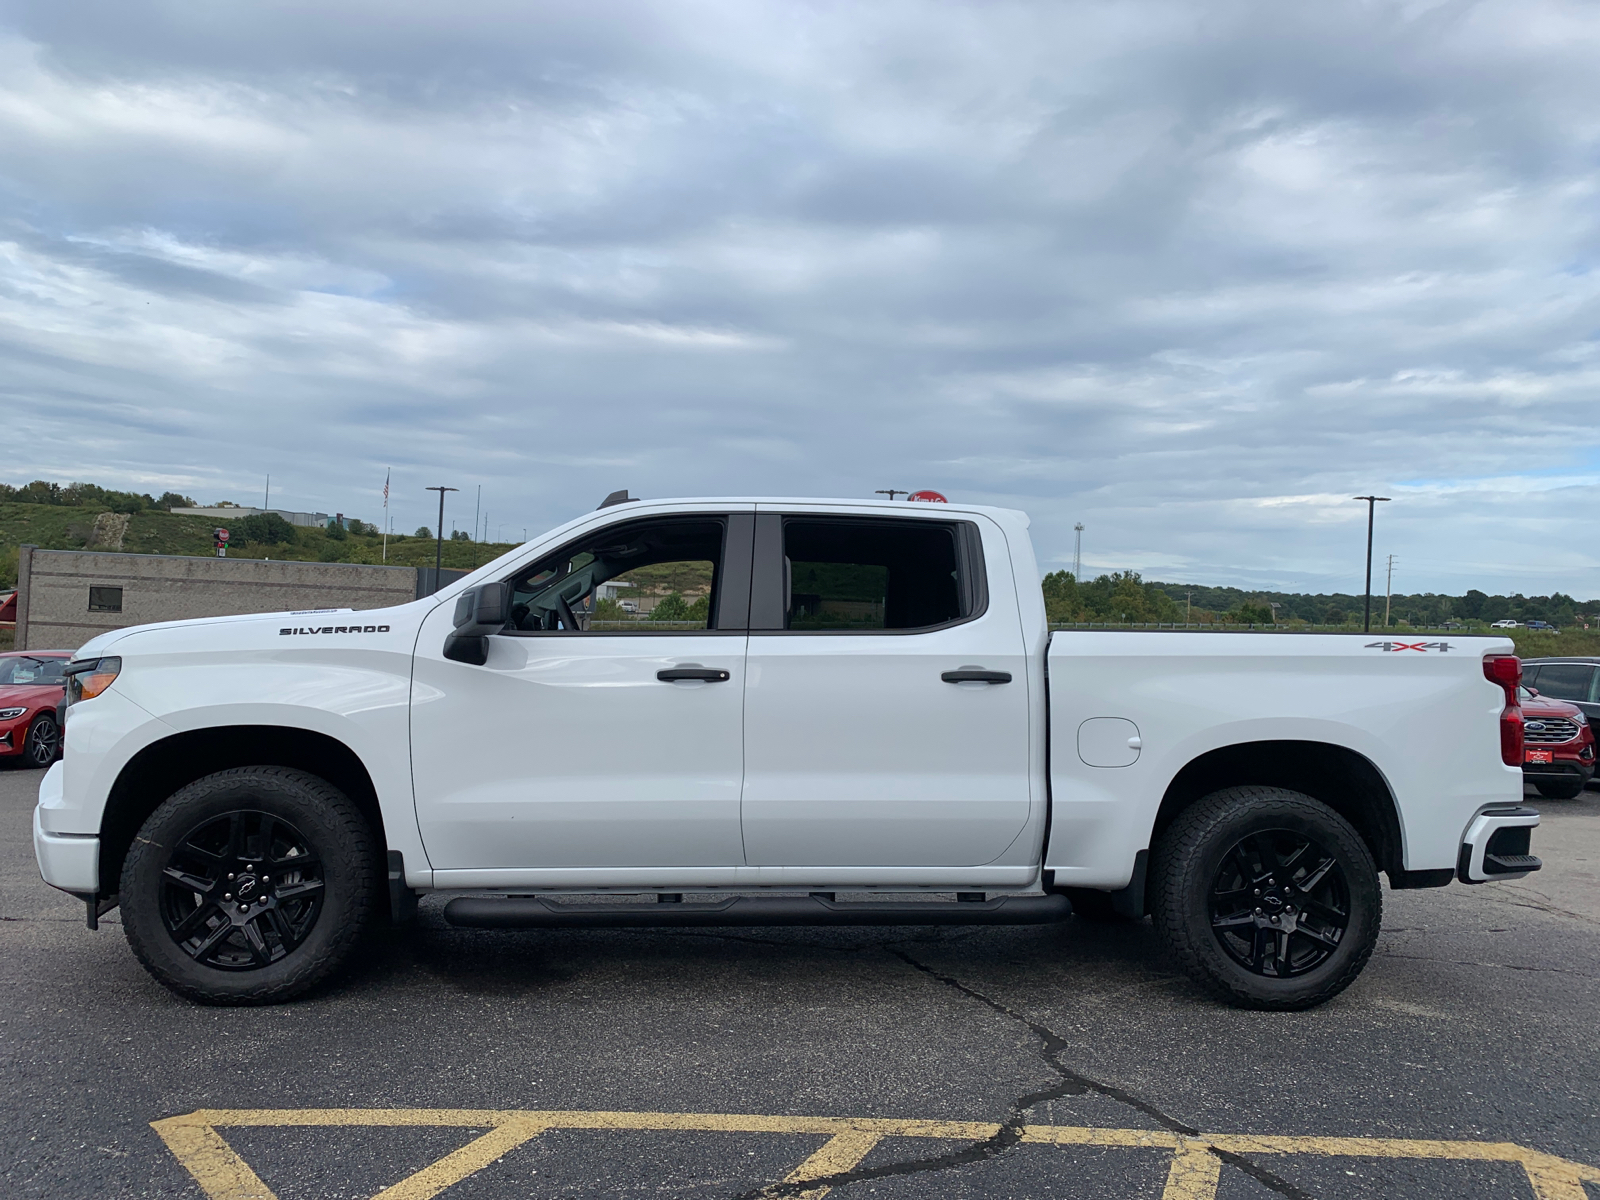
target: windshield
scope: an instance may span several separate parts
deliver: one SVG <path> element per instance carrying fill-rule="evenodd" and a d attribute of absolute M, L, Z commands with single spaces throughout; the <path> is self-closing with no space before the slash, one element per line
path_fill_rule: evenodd
<path fill-rule="evenodd" d="M 0 658 L 0 685 L 42 685 L 59 684 L 64 681 L 64 670 L 67 663 L 66 659 L 25 656 Z"/>

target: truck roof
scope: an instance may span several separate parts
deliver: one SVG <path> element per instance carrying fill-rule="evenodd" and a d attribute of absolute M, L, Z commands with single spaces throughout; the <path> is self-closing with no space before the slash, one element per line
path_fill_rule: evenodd
<path fill-rule="evenodd" d="M 793 506 L 835 506 L 856 509 L 869 509 L 906 516 L 909 510 L 917 516 L 935 517 L 941 512 L 961 512 L 1001 517 L 1028 522 L 1028 515 L 1021 510 L 996 506 L 954 502 L 942 503 L 913 502 L 858 498 L 743 495 L 739 496 L 700 496 L 635 498 L 610 506 L 619 509 L 629 505 L 640 504 L 652 507 L 682 505 L 749 504 L 780 507 Z"/>

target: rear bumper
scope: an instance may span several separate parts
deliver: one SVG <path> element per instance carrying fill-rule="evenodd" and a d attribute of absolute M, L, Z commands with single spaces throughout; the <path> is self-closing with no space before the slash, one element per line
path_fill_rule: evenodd
<path fill-rule="evenodd" d="M 40 786 L 40 806 L 35 808 L 33 816 L 33 839 L 36 858 L 42 877 L 46 883 L 63 890 L 80 894 L 96 894 L 99 889 L 99 840 L 98 836 L 49 833 L 43 829 L 41 808 L 52 796 L 59 802 L 63 764 L 58 762 L 48 770 Z"/>
<path fill-rule="evenodd" d="M 1536 810 L 1518 805 L 1496 805 L 1484 809 L 1473 819 L 1463 837 L 1458 858 L 1457 877 L 1465 884 L 1521 878 L 1542 868 L 1542 862 L 1531 854 L 1531 831 L 1539 825 L 1540 815 Z"/>

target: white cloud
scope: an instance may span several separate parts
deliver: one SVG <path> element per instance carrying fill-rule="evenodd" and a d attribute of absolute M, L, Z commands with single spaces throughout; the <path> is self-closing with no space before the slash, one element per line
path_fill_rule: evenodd
<path fill-rule="evenodd" d="M 486 504 L 539 528 L 626 484 L 637 494 L 856 494 L 913 485 L 1029 509 L 1045 561 L 1070 558 L 1072 522 L 1087 522 L 1086 559 L 1196 580 L 1350 588 L 1358 581 L 1366 526 L 1357 491 L 1395 496 L 1379 517 L 1380 554 L 1400 553 L 1415 587 L 1600 593 L 1586 520 L 1599 496 L 1600 291 L 1598 12 L 1573 3 L 1182 5 L 684 3 L 231 4 L 198 21 L 185 5 L 16 5 L 0 35 L 0 397 L 9 411 L 7 477 L 77 477 L 247 497 L 268 470 L 285 503 L 371 515 L 385 465 L 395 465 L 401 527 L 426 519 L 424 483 L 484 484 Z"/>

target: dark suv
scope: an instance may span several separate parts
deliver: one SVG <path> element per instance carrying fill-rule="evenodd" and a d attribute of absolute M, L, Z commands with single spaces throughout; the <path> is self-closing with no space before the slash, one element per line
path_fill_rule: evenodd
<path fill-rule="evenodd" d="M 1577 705 L 1592 723 L 1600 720 L 1600 657 L 1565 657 L 1523 660 L 1523 683 L 1545 697 L 1566 700 Z"/>

